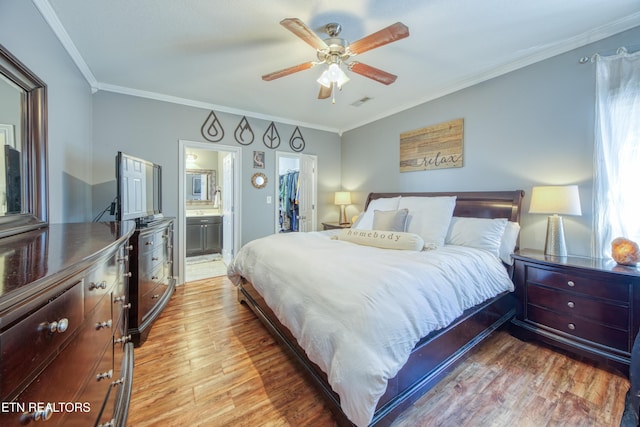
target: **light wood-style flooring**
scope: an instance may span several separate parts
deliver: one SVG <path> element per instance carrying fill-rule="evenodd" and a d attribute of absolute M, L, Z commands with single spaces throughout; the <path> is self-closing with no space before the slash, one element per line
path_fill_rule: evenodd
<path fill-rule="evenodd" d="M 135 350 L 134 384 L 128 422 L 128 426 L 248 426 L 334 426 L 334 418 L 319 394 L 297 367 L 286 355 L 249 309 L 236 301 L 235 289 L 225 276 L 180 285 L 168 306 L 153 326 L 146 342 Z M 471 356 L 396 420 L 394 427 L 429 426 L 618 426 L 624 407 L 624 399 L 630 383 L 623 376 L 568 357 L 538 344 L 520 341 L 499 330 L 477 348 Z"/>

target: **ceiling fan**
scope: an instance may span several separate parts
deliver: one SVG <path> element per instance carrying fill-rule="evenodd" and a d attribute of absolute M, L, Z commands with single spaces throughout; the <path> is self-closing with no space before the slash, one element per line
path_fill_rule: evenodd
<path fill-rule="evenodd" d="M 311 61 L 263 75 L 262 79 L 266 81 L 274 80 L 297 72 L 306 70 L 321 64 L 327 64 L 327 68 L 317 81 L 321 84 L 318 99 L 325 99 L 331 96 L 334 87 L 341 88 L 349 79 L 340 66 L 344 63 L 348 70 L 386 85 L 393 83 L 397 78 L 397 76 L 371 66 L 356 61 L 346 62 L 349 58 L 409 36 L 409 28 L 400 22 L 391 25 L 352 43 L 348 43 L 345 39 L 338 37 L 342 29 L 340 24 L 330 23 L 323 28 L 329 37 L 323 40 L 303 22 L 297 18 L 288 18 L 281 21 L 280 24 L 317 50 L 317 61 Z"/>

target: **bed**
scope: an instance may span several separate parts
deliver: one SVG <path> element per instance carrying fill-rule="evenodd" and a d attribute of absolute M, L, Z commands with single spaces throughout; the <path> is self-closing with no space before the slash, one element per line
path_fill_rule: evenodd
<path fill-rule="evenodd" d="M 371 218 L 376 215 L 374 224 L 364 224 L 366 216 L 351 230 L 334 230 L 330 232 L 294 233 L 290 236 L 269 236 L 249 243 L 242 248 L 228 269 L 229 277 L 237 287 L 239 301 L 246 304 L 288 351 L 319 388 L 340 425 L 357 425 L 388 426 L 401 413 L 451 371 L 468 352 L 514 315 L 514 303 L 509 256 L 468 246 L 465 242 L 476 230 L 476 222 L 506 224 L 501 231 L 512 226 L 512 243 L 507 245 L 509 252 L 517 247 L 517 234 L 523 190 L 510 191 L 415 193 L 370 193 L 364 211 Z M 379 244 L 354 243 L 346 233 L 362 235 L 407 238 L 424 250 L 381 249 Z M 425 227 L 421 220 L 441 208 L 418 208 L 440 200 L 451 209 L 441 217 L 449 215 L 445 240 L 429 235 L 436 226 Z M 403 225 L 407 232 L 376 233 L 380 224 L 397 226 L 398 212 L 406 215 Z M 301 253 L 312 255 L 308 265 L 302 262 L 296 258 Z M 408 317 L 409 325 L 386 324 Z M 338 311 L 348 313 L 357 319 L 342 320 Z M 440 294 L 450 294 L 462 302 L 450 302 Z M 343 338 L 344 329 L 362 334 Z M 436 214 L 428 223 L 433 225 L 440 220 Z M 421 300 L 427 294 L 438 303 Z M 393 212 L 392 220 L 382 216 Z M 276 254 L 286 254 L 278 261 Z M 312 329 L 319 324 L 323 329 Z M 286 273 L 278 276 L 279 269 Z"/>

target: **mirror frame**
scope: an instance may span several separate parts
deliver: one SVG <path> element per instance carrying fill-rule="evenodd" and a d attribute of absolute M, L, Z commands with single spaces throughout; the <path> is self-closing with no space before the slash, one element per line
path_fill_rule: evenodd
<path fill-rule="evenodd" d="M 252 185 L 257 189 L 261 189 L 265 187 L 267 184 L 268 180 L 265 174 L 264 174 L 260 172 L 257 172 L 252 175 L 251 180 Z M 257 182 L 258 178 L 262 178 L 262 182 L 261 184 Z"/>
<path fill-rule="evenodd" d="M 214 203 L 214 196 L 215 194 L 214 187 L 216 184 L 216 174 L 214 170 L 206 169 L 185 169 L 185 177 L 189 174 L 193 174 L 208 175 L 208 180 L 207 184 L 209 193 L 206 200 L 187 200 L 184 202 L 188 205 L 210 205 Z"/>
<path fill-rule="evenodd" d="M 21 128 L 22 177 L 23 181 L 22 188 L 25 193 L 22 197 L 23 205 L 21 214 L 15 214 L 0 216 L 0 237 L 3 237 L 47 226 L 49 219 L 48 199 L 47 158 L 47 85 L 0 44 L 0 72 L 6 78 L 24 90 L 21 115 L 22 119 Z"/>

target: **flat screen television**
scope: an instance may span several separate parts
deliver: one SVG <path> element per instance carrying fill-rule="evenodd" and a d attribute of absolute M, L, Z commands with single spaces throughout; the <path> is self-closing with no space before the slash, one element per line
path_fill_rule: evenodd
<path fill-rule="evenodd" d="M 135 220 L 138 225 L 144 225 L 162 217 L 162 170 L 161 166 L 152 162 L 123 153 L 119 151 L 116 157 L 116 175 L 117 187 L 116 210 L 116 220 Z"/>

